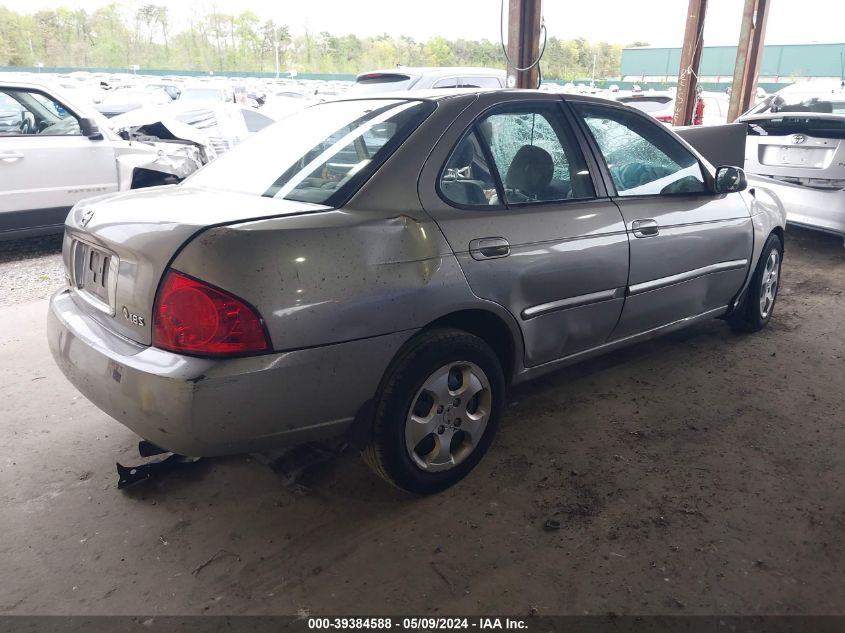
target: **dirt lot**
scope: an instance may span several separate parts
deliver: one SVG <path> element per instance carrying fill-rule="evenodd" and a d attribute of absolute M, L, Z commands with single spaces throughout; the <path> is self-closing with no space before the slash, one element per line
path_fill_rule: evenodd
<path fill-rule="evenodd" d="M 0 614 L 392 613 L 635 614 L 845 614 L 845 335 L 845 253 L 841 240 L 790 229 L 780 299 L 770 329 L 753 336 L 733 335 L 719 320 L 565 370 L 512 392 L 499 438 L 479 468 L 461 485 L 437 497 L 411 498 L 381 484 L 351 451 L 312 467 L 301 480 L 308 492 L 295 493 L 268 467 L 251 456 L 209 460 L 126 493 L 115 490 L 114 462 L 136 463 L 136 437 L 81 398 L 53 366 L 42 332 L 46 303 L 40 291 L 20 290 L 43 276 L 61 279 L 57 254 L 36 249 L 37 264 L 7 255 L 0 264 L 0 430 L 4 439 L 0 498 Z M 543 529 L 548 518 L 560 521 L 560 530 Z"/>

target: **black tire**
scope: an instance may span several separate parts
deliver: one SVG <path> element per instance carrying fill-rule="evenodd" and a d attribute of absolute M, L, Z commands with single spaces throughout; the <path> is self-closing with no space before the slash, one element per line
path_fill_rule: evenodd
<path fill-rule="evenodd" d="M 504 401 L 505 384 L 501 364 L 493 350 L 480 338 L 464 331 L 452 329 L 439 329 L 422 333 L 405 345 L 389 368 L 375 401 L 371 431 L 362 450 L 362 456 L 375 473 L 396 487 L 413 493 L 428 494 L 441 491 L 458 482 L 474 468 L 489 448 L 498 426 Z M 479 434 L 480 440 L 472 445 L 460 462 L 442 471 L 428 472 L 415 462 L 406 445 L 406 425 L 410 424 L 411 407 L 419 405 L 418 393 L 432 376 L 452 363 L 457 367 L 469 362 L 482 371 L 489 384 L 489 397 L 485 405 L 488 415 L 485 428 Z M 462 431 L 450 425 L 448 430 L 456 434 L 455 440 L 460 440 Z M 438 420 L 450 415 L 447 410 Z M 431 433 L 432 442 L 438 439 Z M 451 380 L 451 372 L 446 380 Z"/>
<path fill-rule="evenodd" d="M 768 238 L 764 245 L 758 264 L 742 302 L 728 318 L 728 323 L 734 331 L 747 333 L 756 332 L 766 327 L 771 319 L 774 309 L 780 284 L 781 265 L 783 260 L 783 244 L 780 237 L 773 233 Z M 770 305 L 764 310 L 763 301 L 765 290 L 764 277 L 768 278 L 767 268 L 774 253 L 776 253 L 777 260 L 776 264 L 777 274 L 773 295 Z"/>

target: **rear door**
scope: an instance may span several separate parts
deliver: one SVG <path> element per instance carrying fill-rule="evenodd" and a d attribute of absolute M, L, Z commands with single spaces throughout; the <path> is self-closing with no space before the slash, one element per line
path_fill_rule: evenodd
<path fill-rule="evenodd" d="M 739 194 L 717 194 L 713 192 L 712 180 L 696 156 L 664 127 L 639 113 L 623 107 L 576 101 L 573 105 L 595 141 L 595 151 L 605 164 L 613 199 L 623 215 L 630 242 L 630 275 L 625 306 L 613 339 L 623 338 L 686 318 L 724 310 L 743 285 L 750 263 L 753 241 L 753 231 L 749 211 Z"/>
<path fill-rule="evenodd" d="M 628 246 L 624 223 L 618 210 L 593 181 L 595 163 L 589 163 L 557 97 L 544 95 L 501 103 L 501 94 L 481 94 L 446 133 L 433 152 L 420 179 L 420 196 L 426 210 L 433 216 L 450 243 L 475 295 L 507 307 L 518 322 L 523 334 L 526 366 L 539 365 L 604 343 L 620 317 L 628 271 Z"/>
<path fill-rule="evenodd" d="M 0 131 L 0 231 L 16 230 L 23 228 L 61 224 L 70 207 L 83 198 L 114 191 L 118 189 L 117 172 L 114 150 L 108 142 L 91 140 L 81 134 L 77 117 L 68 107 L 42 92 L 30 89 L 1 88 L 0 99 L 19 104 L 22 110 L 18 126 Z"/>

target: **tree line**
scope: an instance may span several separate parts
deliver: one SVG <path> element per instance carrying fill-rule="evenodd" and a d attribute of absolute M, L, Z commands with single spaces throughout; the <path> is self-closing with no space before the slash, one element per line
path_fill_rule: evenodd
<path fill-rule="evenodd" d="M 163 69 L 224 72 L 229 71 L 274 72 L 277 58 L 281 71 L 294 69 L 300 73 L 329 73 L 352 74 L 375 68 L 428 65 L 435 66 L 458 65 L 504 67 L 504 58 L 499 41 L 458 39 L 450 40 L 437 36 L 424 41 L 388 34 L 362 38 L 352 34 L 336 35 L 326 32 L 292 33 L 289 27 L 246 10 L 236 15 L 195 7 L 185 16 L 180 16 L 180 29 L 174 29 L 168 7 L 155 4 L 134 5 L 113 3 L 93 11 L 61 8 L 21 14 L 0 6 L 0 66 L 34 66 L 41 63 L 48 67 L 77 67 Z M 588 42 L 584 39 L 564 40 L 553 36 L 548 38 L 541 66 L 543 78 L 560 80 L 616 77 L 620 74 L 621 47 L 613 44 Z"/>

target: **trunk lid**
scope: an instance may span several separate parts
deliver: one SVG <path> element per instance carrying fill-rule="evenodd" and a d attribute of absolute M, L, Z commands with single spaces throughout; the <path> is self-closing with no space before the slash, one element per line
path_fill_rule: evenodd
<path fill-rule="evenodd" d="M 746 150 L 746 167 L 749 172 L 821 189 L 842 189 L 845 183 L 845 116 L 833 114 L 814 113 L 810 114 L 784 113 L 745 116 L 742 120 L 748 124 L 748 134 Z"/>
<path fill-rule="evenodd" d="M 206 228 L 268 217 L 309 213 L 327 210 L 327 206 L 180 185 L 146 189 L 86 200 L 76 205 L 67 218 L 63 250 L 64 263 L 69 283 L 77 301 L 91 316 L 106 327 L 129 339 L 145 345 L 151 344 L 152 314 L 156 292 L 163 273 L 182 246 Z"/>

